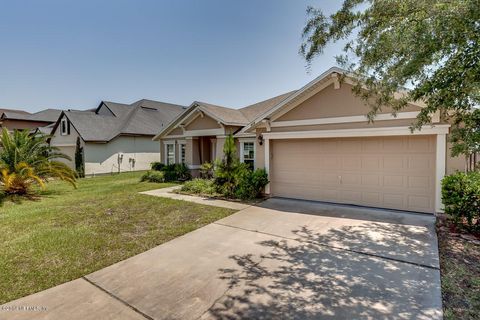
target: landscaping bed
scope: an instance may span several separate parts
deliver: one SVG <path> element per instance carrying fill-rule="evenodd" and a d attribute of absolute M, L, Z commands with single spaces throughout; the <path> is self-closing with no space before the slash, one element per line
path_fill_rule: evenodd
<path fill-rule="evenodd" d="M 267 199 L 268 198 L 264 196 L 253 199 L 241 199 L 225 197 L 223 194 L 215 192 L 213 193 L 186 191 L 182 190 L 182 188 L 178 188 L 180 189 L 173 190 L 172 193 L 174 193 L 184 195 L 189 195 L 196 196 L 204 198 L 216 199 L 221 200 L 233 202 L 236 202 L 244 204 L 253 205 L 261 202 Z"/>
<path fill-rule="evenodd" d="M 437 230 L 439 242 L 443 306 L 445 319 L 480 319 L 480 235 L 474 235 L 465 233 L 458 229 L 444 217 L 438 219 Z"/>
<path fill-rule="evenodd" d="M 80 277 L 137 254 L 231 214 L 236 211 L 229 209 L 207 206 L 188 202 L 139 194 L 138 192 L 175 185 L 170 183 L 158 183 L 140 182 L 141 172 L 82 179 L 78 180 L 78 189 L 74 189 L 64 183 L 52 182 L 37 201 L 25 200 L 19 203 L 5 202 L 0 211 L 0 303 L 4 303 L 54 286 Z"/>

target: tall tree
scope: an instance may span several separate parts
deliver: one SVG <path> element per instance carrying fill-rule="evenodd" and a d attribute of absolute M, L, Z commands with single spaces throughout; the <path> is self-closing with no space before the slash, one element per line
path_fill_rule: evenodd
<path fill-rule="evenodd" d="M 75 169 L 77 173 L 78 176 L 82 178 L 85 177 L 84 155 L 84 149 L 82 145 L 81 146 L 81 141 L 80 137 L 77 137 L 75 155 Z"/>
<path fill-rule="evenodd" d="M 439 112 L 445 118 L 450 117 L 455 122 L 471 112 L 480 104 L 480 0 L 344 0 L 340 10 L 328 16 L 320 10 L 310 7 L 306 10 L 309 18 L 303 32 L 303 41 L 300 50 L 309 64 L 329 43 L 343 40 L 347 42 L 343 54 L 337 57 L 338 63 L 357 77 L 358 81 L 354 88 L 354 92 L 363 98 L 371 108 L 368 116 L 371 121 L 383 106 L 391 107 L 394 113 L 402 109 L 410 101 L 424 100 L 426 105 L 411 128 L 418 129 L 430 122 L 434 113 Z M 394 97 L 394 93 L 399 91 L 405 93 L 400 97 Z"/>
<path fill-rule="evenodd" d="M 455 125 L 451 132 L 451 140 L 453 143 L 452 152 L 452 156 L 464 155 L 466 160 L 465 167 L 465 171 L 472 171 L 478 169 L 478 156 L 480 153 L 480 109 L 475 109 L 475 110 L 456 119 Z"/>

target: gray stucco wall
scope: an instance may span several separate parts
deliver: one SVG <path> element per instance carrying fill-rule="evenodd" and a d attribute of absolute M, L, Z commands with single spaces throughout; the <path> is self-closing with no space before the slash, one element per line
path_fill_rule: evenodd
<path fill-rule="evenodd" d="M 160 161 L 160 154 L 158 146 L 158 142 L 152 141 L 150 137 L 134 137 L 120 136 L 107 143 L 91 143 L 87 142 L 85 145 L 85 171 L 87 175 L 117 172 L 133 171 L 146 170 L 150 169 L 150 164 L 155 161 Z"/>

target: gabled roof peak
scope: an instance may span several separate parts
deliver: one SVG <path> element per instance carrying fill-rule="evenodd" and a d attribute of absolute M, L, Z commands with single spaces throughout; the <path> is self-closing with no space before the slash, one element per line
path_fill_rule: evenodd
<path fill-rule="evenodd" d="M 68 111 L 64 112 L 65 115 L 73 125 L 84 141 L 108 142 L 119 135 L 132 135 L 153 136 L 167 123 L 171 121 L 176 115 L 183 111 L 183 106 L 146 99 L 142 99 L 130 104 L 125 104 L 108 101 L 102 101 L 96 109 L 84 111 Z M 100 108 L 103 106 L 108 109 L 112 115 L 108 114 L 99 114 Z"/>

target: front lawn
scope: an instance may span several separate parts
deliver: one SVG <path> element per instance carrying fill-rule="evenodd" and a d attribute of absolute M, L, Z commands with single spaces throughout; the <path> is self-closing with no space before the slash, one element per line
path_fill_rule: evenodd
<path fill-rule="evenodd" d="M 80 277 L 151 248 L 219 219 L 232 214 L 234 210 L 201 205 L 187 202 L 138 194 L 139 192 L 173 185 L 165 183 L 161 184 L 138 182 L 142 173 L 125 173 L 119 175 L 80 179 L 76 190 L 64 183 L 54 182 L 49 184 L 48 188 L 39 201 L 30 201 L 26 200 L 21 203 L 6 202 L 0 209 L 0 304 L 22 297 Z"/>

